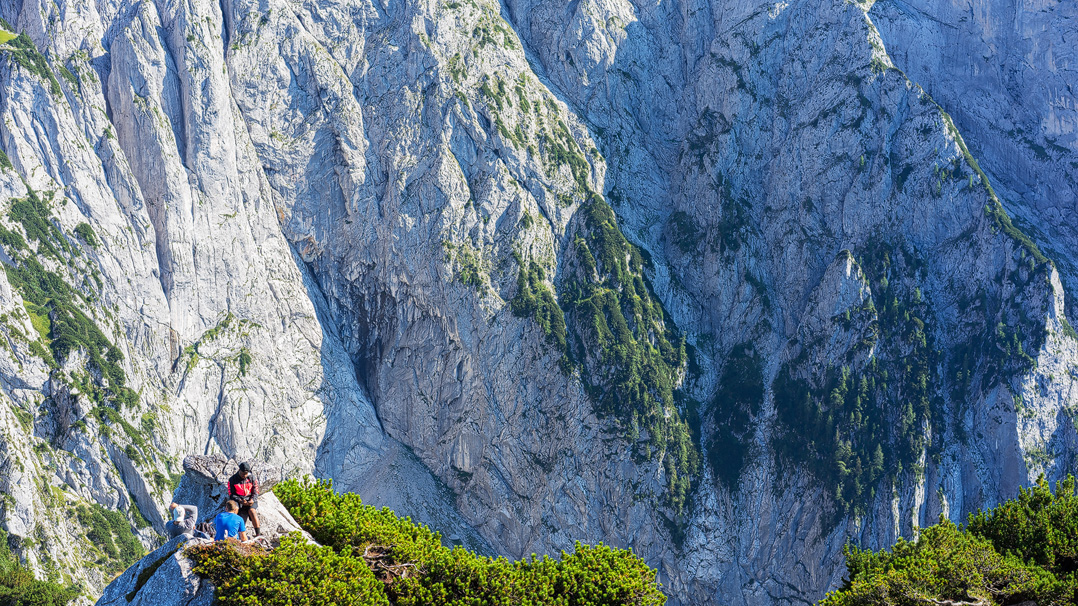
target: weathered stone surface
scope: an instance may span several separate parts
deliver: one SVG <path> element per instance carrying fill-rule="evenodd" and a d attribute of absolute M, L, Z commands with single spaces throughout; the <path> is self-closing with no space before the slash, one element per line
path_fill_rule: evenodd
<path fill-rule="evenodd" d="M 263 462 L 265 478 L 314 473 L 433 526 L 454 542 L 515 557 L 571 547 L 575 539 L 632 547 L 658 568 L 675 604 L 760 604 L 815 600 L 842 579 L 841 547 L 850 537 L 878 548 L 944 514 L 954 518 L 1005 497 L 1043 471 L 1054 478 L 1074 466 L 1078 347 L 1065 317 L 1073 244 L 1070 152 L 1073 148 L 1072 108 L 1061 91 L 1076 84 L 1060 38 L 1074 27 L 1064 2 L 1021 6 L 993 1 L 970 23 L 962 3 L 905 13 L 894 2 L 640 2 L 619 0 L 404 3 L 249 0 L 51 2 L 0 3 L 0 15 L 29 36 L 48 59 L 57 85 L 0 52 L 0 145 L 12 166 L 0 168 L 0 223 L 37 245 L 8 210 L 29 192 L 52 193 L 49 220 L 78 253 L 41 263 L 85 295 L 78 303 L 124 356 L 120 363 L 140 402 L 112 418 L 79 379 L 89 357 L 75 351 L 53 369 L 31 344 L 48 345 L 6 276 L 0 276 L 0 330 L 8 347 L 0 355 L 0 484 L 3 528 L 35 545 L 17 550 L 36 571 L 53 564 L 97 592 L 110 578 L 79 525 L 56 523 L 67 507 L 91 502 L 145 517 L 158 532 L 187 454 L 214 455 L 191 466 L 175 493 L 210 512 L 221 498 L 231 459 Z M 649 254 L 648 284 L 695 352 L 698 369 L 681 388 L 708 413 L 731 350 L 747 342 L 762 356 L 765 395 L 744 444 L 750 456 L 736 491 L 720 485 L 706 464 L 687 514 L 678 518 L 661 504 L 668 471 L 655 458 L 633 457 L 622 427 L 596 415 L 579 376 L 559 371 L 559 358 L 533 319 L 513 315 L 519 264 L 535 262 L 556 293 L 574 251 L 587 189 L 610 199 L 623 232 Z M 1022 328 L 1036 365 L 1006 377 L 984 377 L 960 400 L 947 377 L 935 388 L 950 419 L 938 455 L 923 457 L 924 470 L 880 489 L 862 515 L 833 522 L 831 497 L 804 468 L 779 465 L 770 449 L 776 422 L 772 379 L 804 350 L 814 368 L 863 363 L 878 350 L 855 350 L 872 328 L 837 319 L 875 299 L 861 257 L 881 242 L 905 252 L 917 269 L 889 279 L 926 300 L 925 334 L 944 356 L 1001 324 Z M 1059 270 L 1040 261 L 985 211 L 993 198 L 963 151 L 981 156 L 1006 205 L 1036 224 L 1036 243 L 1058 256 Z M 205 596 L 178 564 L 161 567 L 180 595 Z M 1038 50 L 1015 88 L 1008 76 L 1036 42 Z M 968 95 L 986 65 L 997 74 L 983 94 Z M 1010 33 L 994 39 L 1007 15 L 1022 15 Z M 1003 108 L 1000 85 L 1025 101 Z M 75 232 L 85 222 L 96 235 L 96 247 Z M 923 18 L 932 9 L 957 31 Z M 1007 150 L 1025 145 L 1011 167 Z M 716 428 L 703 424 L 702 447 Z"/>
<path fill-rule="evenodd" d="M 208 606 L 214 602 L 214 587 L 209 581 L 201 578 L 192 571 L 192 562 L 183 555 L 184 549 L 204 542 L 182 535 L 169 541 L 143 558 L 139 563 L 131 567 L 107 586 L 97 602 L 98 606 L 125 606 L 129 604 L 140 606 Z"/>

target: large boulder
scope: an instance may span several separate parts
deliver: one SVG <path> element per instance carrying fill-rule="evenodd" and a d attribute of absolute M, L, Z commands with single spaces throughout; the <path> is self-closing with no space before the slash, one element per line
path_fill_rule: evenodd
<path fill-rule="evenodd" d="M 181 535 L 169 541 L 137 562 L 109 584 L 96 604 L 102 606 L 209 606 L 214 601 L 214 587 L 209 581 L 200 577 L 192 571 L 193 563 L 184 556 L 184 550 L 190 545 L 207 542 Z"/>
<path fill-rule="evenodd" d="M 220 454 L 213 455 L 188 455 L 183 462 L 184 475 L 173 497 L 173 501 L 181 504 L 198 506 L 199 511 L 199 522 L 210 521 L 222 510 L 227 497 L 227 481 L 238 469 L 239 461 Z M 258 511 L 261 519 L 281 513 L 285 516 L 292 527 L 299 528 L 277 500 L 269 493 L 276 484 L 283 479 L 283 470 L 258 461 L 249 461 L 254 476 L 258 481 L 262 495 L 259 499 Z"/>

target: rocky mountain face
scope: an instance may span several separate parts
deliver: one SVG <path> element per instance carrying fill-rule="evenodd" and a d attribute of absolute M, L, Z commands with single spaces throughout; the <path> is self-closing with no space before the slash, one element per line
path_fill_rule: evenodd
<path fill-rule="evenodd" d="M 1078 28 L 1078 6 L 1064 2 L 957 2 L 929 3 L 917 2 L 881 2 L 874 6 L 871 14 L 896 65 L 927 90 L 951 115 L 998 191 L 1010 203 L 1008 208 L 1051 254 L 1068 286 L 1078 280 L 1076 267 L 1075 214 L 1078 204 L 1078 108 L 1075 101 L 1078 65 L 1073 40 Z M 1073 317 L 1074 301 L 1067 301 Z"/>
<path fill-rule="evenodd" d="M 448 541 L 513 557 L 567 548 L 576 540 L 630 546 L 658 569 L 673 604 L 813 602 L 842 578 L 841 548 L 847 540 L 880 547 L 945 515 L 957 520 L 1043 474 L 1055 479 L 1075 465 L 1078 337 L 1067 320 L 1065 284 L 1074 283 L 1074 74 L 1066 39 L 1075 22 L 1065 3 L 813 2 L 442 1 L 210 0 L 10 1 L 1 5 L 0 104 L 0 309 L 1 523 L 16 550 L 41 576 L 84 585 L 89 600 L 141 553 L 126 531 L 136 527 L 142 548 L 154 548 L 186 454 L 262 460 L 281 476 L 313 473 L 440 529 Z"/>

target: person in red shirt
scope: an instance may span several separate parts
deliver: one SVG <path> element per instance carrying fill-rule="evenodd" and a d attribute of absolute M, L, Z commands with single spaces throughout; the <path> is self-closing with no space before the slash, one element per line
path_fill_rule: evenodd
<path fill-rule="evenodd" d="M 257 513 L 257 498 L 259 490 L 257 481 L 251 473 L 250 467 L 247 462 L 243 462 L 238 465 L 240 470 L 228 480 L 228 494 L 230 499 L 235 501 L 239 506 L 238 515 L 253 526 L 255 536 L 260 536 L 260 525 Z"/>

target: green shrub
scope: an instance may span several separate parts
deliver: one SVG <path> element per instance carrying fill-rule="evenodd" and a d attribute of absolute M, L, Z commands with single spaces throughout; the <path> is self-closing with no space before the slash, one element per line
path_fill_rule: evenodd
<path fill-rule="evenodd" d="M 890 551 L 871 552 L 848 544 L 844 550 L 848 574 L 844 585 L 820 602 L 821 606 L 864 606 L 882 604 L 909 605 L 953 602 L 1005 606 L 1030 601 L 1046 606 L 1074 605 L 1078 596 L 1078 573 L 1075 556 L 1078 543 L 1078 504 L 1073 476 L 1057 485 L 1054 497 L 1043 477 L 1035 487 L 1020 490 L 1019 498 L 1005 502 L 992 510 L 973 513 L 964 529 L 942 518 L 938 524 L 922 531 L 916 541 L 899 540 Z"/>
<path fill-rule="evenodd" d="M 923 604 L 938 600 L 950 600 L 961 603 L 1014 604 L 1033 599 L 1039 604 L 1061 604 L 1068 592 L 1067 584 L 1038 566 L 1025 564 L 1018 558 L 1000 555 L 987 540 L 964 531 L 945 519 L 937 525 L 924 530 L 916 542 L 900 540 L 891 551 L 873 553 L 848 546 L 845 551 L 850 580 L 841 590 L 831 593 L 821 602 L 821 606 L 843 606 L 889 604 Z M 1067 603 L 1074 603 L 1072 590 Z"/>
<path fill-rule="evenodd" d="M 1001 553 L 1017 556 L 1020 560 L 1034 563 L 1058 574 L 1078 572 L 1078 498 L 1074 476 L 1057 483 L 1054 495 L 1042 475 L 1037 484 L 1029 488 L 1021 488 L 1018 497 L 987 511 L 982 510 L 970 515 L 967 525 L 970 532 L 990 540 Z"/>
<path fill-rule="evenodd" d="M 223 606 L 290 606 L 297 604 L 312 606 L 390 606 L 382 586 L 362 559 L 339 553 L 330 547 L 309 545 L 301 535 L 295 533 L 283 538 L 279 546 L 271 552 L 254 551 L 248 555 L 241 554 L 239 542 L 227 541 L 190 548 L 187 553 L 196 563 L 195 571 L 213 579 L 217 592 L 217 603 Z"/>
<path fill-rule="evenodd" d="M 288 480 L 274 486 L 274 492 L 301 526 L 326 547 L 305 546 L 298 537 L 284 540 L 279 548 L 270 554 L 220 543 L 187 551 L 198 562 L 195 571 L 216 583 L 222 605 L 329 604 L 336 603 L 391 604 L 395 606 L 506 605 L 546 604 L 570 606 L 654 606 L 665 602 L 656 579 L 656 572 L 629 551 L 577 543 L 574 553 L 512 562 L 506 559 L 481 556 L 460 547 L 448 548 L 441 544 L 440 536 L 426 527 L 397 517 L 391 510 L 364 505 L 357 494 L 335 494 L 329 481 Z M 364 601 L 349 602 L 346 595 L 361 596 Z"/>
<path fill-rule="evenodd" d="M 96 503 L 87 506 L 82 504 L 75 510 L 76 518 L 87 530 L 87 538 L 101 551 L 110 570 L 120 573 L 141 558 L 145 553 L 144 548 L 135 536 L 131 526 L 124 514 L 118 511 L 108 509 Z"/>
<path fill-rule="evenodd" d="M 50 581 L 37 580 L 32 572 L 22 567 L 8 547 L 7 533 L 0 529 L 0 606 L 64 606 L 80 594 L 79 589 L 74 586 L 66 587 Z"/>
<path fill-rule="evenodd" d="M 393 546 L 394 563 L 427 561 L 433 552 L 441 547 L 440 537 L 425 526 L 413 524 L 409 518 L 400 519 L 388 508 L 379 509 L 362 503 L 360 496 L 353 493 L 335 493 L 330 480 L 288 480 L 274 486 L 274 493 L 302 527 L 319 542 L 341 551 L 352 549 L 361 554 L 369 544 Z"/>
<path fill-rule="evenodd" d="M 75 227 L 74 232 L 88 245 L 92 248 L 96 249 L 99 244 L 95 233 L 92 227 L 87 222 L 81 222 Z"/>

